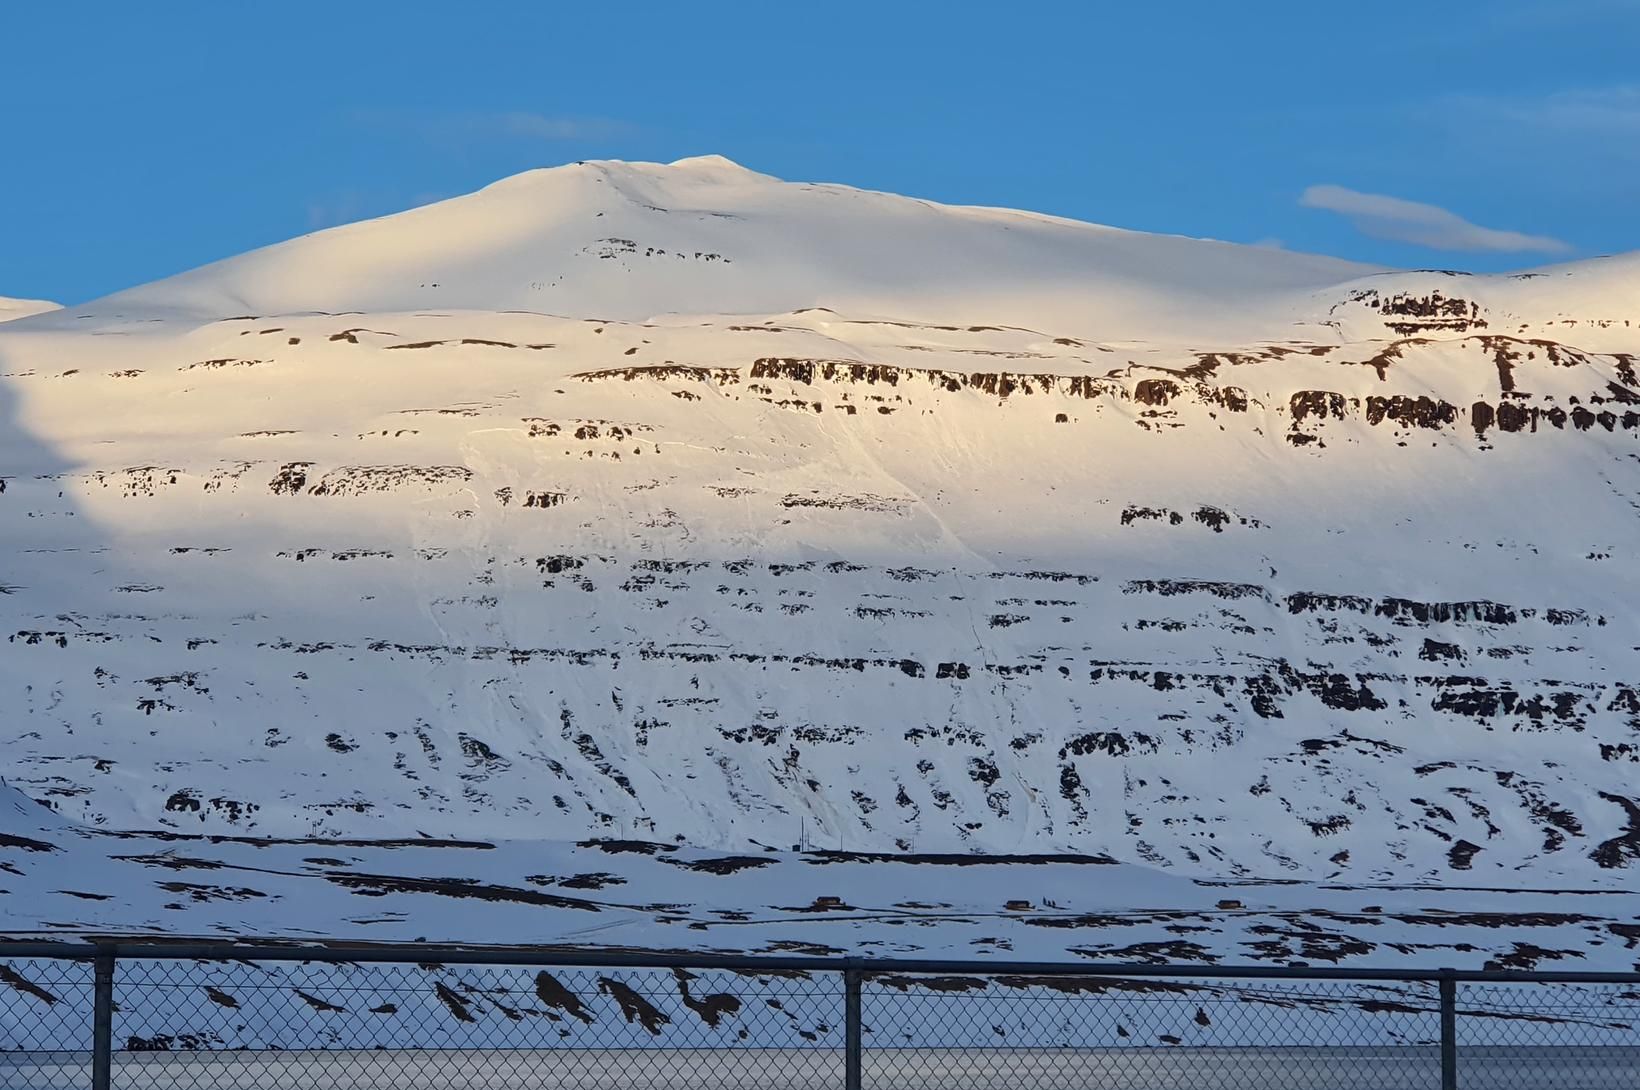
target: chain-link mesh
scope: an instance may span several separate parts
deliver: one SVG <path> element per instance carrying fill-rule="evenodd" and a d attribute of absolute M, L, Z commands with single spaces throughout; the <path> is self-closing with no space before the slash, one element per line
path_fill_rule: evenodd
<path fill-rule="evenodd" d="M 835 974 L 750 975 L 723 971 L 558 969 L 428 964 L 128 962 L 121 962 L 116 979 L 114 1087 L 128 1089 L 336 1086 L 357 1090 L 546 1087 L 604 1088 L 701 1086 L 758 1088 L 842 1086 L 842 980 Z"/>
<path fill-rule="evenodd" d="M 1640 1085 L 1640 985 L 1539 983 L 1525 984 L 1465 983 L 1457 987 L 1458 1086 L 1504 1090 L 1625 1090 Z"/>
<path fill-rule="evenodd" d="M 10 1090 L 40 1090 L 89 1087 L 91 1083 L 92 1022 L 94 973 L 90 962 L 41 959 L 0 960 L 0 1086 Z"/>
<path fill-rule="evenodd" d="M 861 1003 L 866 1034 L 865 1085 L 883 1090 L 918 1090 L 934 1086 L 1060 1090 L 1087 1087 L 1276 1090 L 1378 1090 L 1440 1087 L 1438 995 L 1433 985 L 1413 983 L 1391 985 L 1313 980 L 1226 981 L 1095 977 L 919 977 L 890 975 L 870 978 Z"/>
<path fill-rule="evenodd" d="M 569 1090 L 697 1087 L 755 1090 L 847 1087 L 845 978 L 841 972 L 528 967 L 386 962 L 211 961 L 121 958 L 113 980 L 111 1086 L 120 1090 L 215 1090 L 298 1087 L 399 1090 L 552 1086 Z M 1440 988 L 1432 983 L 1282 977 L 1021 976 L 981 972 L 967 975 L 860 973 L 861 1090 L 1079 1090 L 1083 1087 L 1212 1090 L 1434 1090 L 1442 1086 Z M 1640 988 L 1637 984 L 1459 983 L 1456 988 L 1457 1084 L 1465 1090 L 1613 1090 L 1640 1085 Z M 0 1090 L 62 1090 L 92 1086 L 94 967 L 88 960 L 0 960 Z"/>

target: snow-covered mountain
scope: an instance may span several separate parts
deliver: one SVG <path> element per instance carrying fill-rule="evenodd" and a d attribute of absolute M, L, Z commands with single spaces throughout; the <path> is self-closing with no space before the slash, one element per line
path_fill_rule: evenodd
<path fill-rule="evenodd" d="M 1629 255 L 1498 277 L 1382 270 L 1316 257 L 772 179 L 714 157 L 663 165 L 598 162 L 527 173 L 463 198 L 302 238 L 0 329 L 0 534 L 4 534 L 1 762 L 7 782 L 80 827 L 236 836 L 561 841 L 616 837 L 729 851 L 1086 853 L 1202 877 L 1622 889 L 1640 852 L 1640 683 L 1633 534 L 1640 511 L 1640 257 Z M 0 930 L 38 930 L 46 909 L 0 898 Z M 25 878 L 41 859 L 0 845 Z"/>

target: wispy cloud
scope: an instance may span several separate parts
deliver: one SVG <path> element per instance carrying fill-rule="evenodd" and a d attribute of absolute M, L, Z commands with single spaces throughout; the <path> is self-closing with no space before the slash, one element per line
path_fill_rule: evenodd
<path fill-rule="evenodd" d="M 554 117 L 523 111 L 511 111 L 495 114 L 468 115 L 466 121 L 479 130 L 490 130 L 506 135 L 545 141 L 577 141 L 611 139 L 631 134 L 636 127 L 626 122 L 605 118 L 584 118 Z"/>
<path fill-rule="evenodd" d="M 1435 119 L 1446 128 L 1448 140 L 1497 161 L 1502 155 L 1515 159 L 1515 165 L 1528 171 L 1535 167 L 1563 170 L 1562 162 L 1575 160 L 1583 167 L 1582 176 L 1562 177 L 1583 187 L 1621 185 L 1640 160 L 1640 82 L 1595 87 L 1569 88 L 1537 95 L 1453 95 L 1420 108 L 1421 118 Z"/>
<path fill-rule="evenodd" d="M 1640 6 L 1633 0 L 1555 0 L 1551 3 L 1540 0 L 1494 0 L 1481 17 L 1483 26 L 1488 24 L 1507 30 L 1534 29 L 1594 22 L 1616 23 L 1620 26 L 1631 26 L 1640 14 Z"/>
<path fill-rule="evenodd" d="M 1449 251 L 1512 253 L 1516 252 L 1565 253 L 1572 248 L 1559 239 L 1479 226 L 1440 206 L 1383 195 L 1360 192 L 1336 185 L 1319 185 L 1306 188 L 1299 201 L 1302 206 L 1334 212 L 1347 217 L 1358 231 L 1371 237 Z"/>
<path fill-rule="evenodd" d="M 308 230 L 316 230 L 358 220 L 368 215 L 369 202 L 359 191 L 345 190 L 308 202 L 305 209 L 305 222 Z"/>
<path fill-rule="evenodd" d="M 599 117 L 558 116 L 522 110 L 483 112 L 445 112 L 418 114 L 400 111 L 356 110 L 348 115 L 358 125 L 411 132 L 431 141 L 445 143 L 484 142 L 499 140 L 536 143 L 595 142 L 617 139 L 635 134 L 638 126 L 621 120 Z"/>
<path fill-rule="evenodd" d="M 454 195 L 448 192 L 426 191 L 411 193 L 388 189 L 365 190 L 348 188 L 317 196 L 304 205 L 304 219 L 306 230 L 313 231 L 394 213 L 444 200 Z"/>
<path fill-rule="evenodd" d="M 1498 120 L 1565 133 L 1580 133 L 1620 137 L 1640 137 L 1640 85 L 1622 85 L 1613 87 L 1566 90 L 1531 99 L 1472 98 L 1463 101 L 1474 110 Z"/>

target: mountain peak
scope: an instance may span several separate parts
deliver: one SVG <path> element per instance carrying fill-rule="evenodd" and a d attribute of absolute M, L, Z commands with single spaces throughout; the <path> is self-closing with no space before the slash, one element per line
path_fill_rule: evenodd
<path fill-rule="evenodd" d="M 705 154 L 677 159 L 668 164 L 670 167 L 704 171 L 731 172 L 745 174 L 757 174 L 748 168 L 720 154 Z"/>
<path fill-rule="evenodd" d="M 209 319 L 244 313 L 271 315 L 316 311 L 525 310 L 643 321 L 665 314 L 778 314 L 807 306 L 940 323 L 972 319 L 977 306 L 988 322 L 1119 340 L 1222 340 L 1263 330 L 1272 307 L 1287 315 L 1291 293 L 1305 294 L 1378 270 L 1331 259 L 1135 232 L 1090 231 L 1074 221 L 990 212 L 835 185 L 792 183 L 751 170 L 720 155 L 701 155 L 666 163 L 595 160 L 513 176 L 473 193 L 400 214 L 315 233 L 119 294 L 104 311 L 154 310 Z M 1181 296 L 1199 301 L 1181 311 Z"/>
<path fill-rule="evenodd" d="M 60 304 L 44 300 L 20 299 L 0 296 L 0 322 L 10 321 L 45 312 L 60 309 Z"/>

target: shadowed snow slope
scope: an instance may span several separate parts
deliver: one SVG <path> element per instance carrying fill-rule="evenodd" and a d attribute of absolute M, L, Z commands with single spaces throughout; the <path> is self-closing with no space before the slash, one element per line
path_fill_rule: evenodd
<path fill-rule="evenodd" d="M 1311 963 L 1530 968 L 1574 958 L 1580 968 L 1628 969 L 1640 896 L 1627 890 L 1501 890 L 1461 886 L 1353 886 L 1280 881 L 1222 881 L 1169 874 L 1102 856 L 724 852 L 637 841 L 602 840 L 571 843 L 256 838 L 87 830 L 43 812 L 15 791 L 0 788 L 12 880 L 31 889 L 29 907 L 8 906 L 9 931 L 43 935 L 166 934 L 205 938 L 275 935 L 301 941 L 432 942 L 796 954 L 1061 960 L 1070 955 L 1112 962 Z"/>
<path fill-rule="evenodd" d="M 464 198 L 295 240 L 0 330 L 0 624 L 0 772 L 75 828 L 283 838 L 452 838 L 520 843 L 609 837 L 728 851 L 1075 852 L 1199 876 L 1623 889 L 1640 854 L 1640 676 L 1634 534 L 1640 503 L 1640 262 L 1624 256 L 1496 277 L 1377 270 L 1321 258 L 777 180 L 707 157 L 671 164 L 587 163 L 513 177 Z M 21 931 L 67 914 L 33 898 L 39 878 L 12 884 L 0 916 Z"/>

